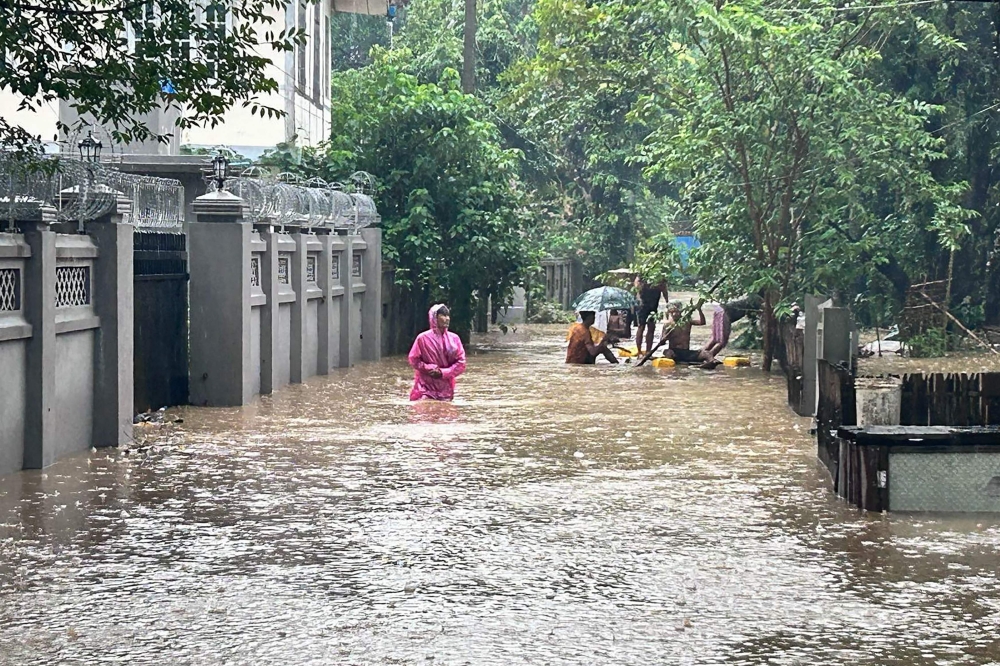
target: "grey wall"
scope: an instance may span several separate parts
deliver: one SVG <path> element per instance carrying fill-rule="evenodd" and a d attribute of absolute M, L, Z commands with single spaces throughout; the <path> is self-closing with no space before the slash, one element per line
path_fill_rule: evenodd
<path fill-rule="evenodd" d="M 21 234 L 0 233 L 0 393 L 3 397 L 0 401 L 0 475 L 21 469 L 23 464 L 26 400 L 27 339 L 31 337 L 31 328 L 25 317 L 24 294 L 25 265 L 30 257 L 30 251 Z"/>
<path fill-rule="evenodd" d="M 541 263 L 544 273 L 546 299 L 557 303 L 566 309 L 570 308 L 573 301 L 583 290 L 583 279 L 581 263 L 571 258 L 561 258 L 555 259 L 542 259 Z"/>
<path fill-rule="evenodd" d="M 236 405 L 249 403 L 255 395 L 272 392 L 289 383 L 296 383 L 363 360 L 378 360 L 381 356 L 381 280 L 368 281 L 365 276 L 381 276 L 381 230 L 367 228 L 357 235 L 338 235 L 325 230 L 289 228 L 287 232 L 267 223 L 248 224 L 241 201 L 229 193 L 214 192 L 198 198 L 191 207 L 198 219 L 190 224 L 191 320 L 191 402 L 202 405 Z"/>
<path fill-rule="evenodd" d="M 0 474 L 49 465 L 60 457 L 98 446 L 113 446 L 129 441 L 132 435 L 132 228 L 121 223 L 120 211 L 123 202 L 104 218 L 87 224 L 84 233 L 58 234 L 51 209 L 40 207 L 17 222 L 22 233 L 0 234 L 0 397 Z M 11 290 L 11 274 L 17 287 Z"/>

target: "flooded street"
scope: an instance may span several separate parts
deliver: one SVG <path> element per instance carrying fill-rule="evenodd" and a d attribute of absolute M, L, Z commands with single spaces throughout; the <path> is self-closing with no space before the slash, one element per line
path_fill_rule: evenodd
<path fill-rule="evenodd" d="M 626 366 L 566 367 L 557 334 L 522 334 L 482 339 L 473 349 L 454 404 L 407 403 L 412 371 L 398 357 L 287 388 L 247 409 L 172 409 L 182 423 L 150 428 L 162 434 L 138 451 L 100 450 L 46 469 L 0 478 L 0 664 L 459 664 L 509 666 L 524 664 L 987 664 L 1000 662 L 1000 521 L 990 516 L 952 517 L 861 514 L 833 496 L 805 420 L 786 407 L 784 379 L 751 369 L 637 369 Z"/>

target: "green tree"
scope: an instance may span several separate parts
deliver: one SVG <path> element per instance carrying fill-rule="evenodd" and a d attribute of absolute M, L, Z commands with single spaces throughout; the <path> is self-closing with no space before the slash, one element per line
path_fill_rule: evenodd
<path fill-rule="evenodd" d="M 492 100 L 498 89 L 500 76 L 514 63 L 532 53 L 537 37 L 531 13 L 535 0 L 482 0 L 479 4 L 476 38 L 477 51 L 475 80 L 478 96 Z M 446 68 L 461 70 L 463 62 L 463 48 L 465 0 L 414 0 L 407 12 L 407 21 L 401 30 L 398 44 L 412 54 L 411 70 L 422 82 L 437 82 Z"/>
<path fill-rule="evenodd" d="M 79 111 L 112 128 L 116 140 L 144 140 L 158 136 L 138 118 L 162 105 L 183 109 L 178 126 L 215 125 L 226 110 L 238 103 L 265 117 L 284 113 L 258 101 L 260 95 L 277 92 L 279 84 L 265 75 L 269 60 L 260 54 L 263 48 L 279 52 L 291 50 L 302 36 L 294 30 L 274 30 L 275 16 L 285 11 L 286 0 L 244 0 L 238 3 L 209 0 L 66 0 L 57 2 L 29 1 L 0 4 L 0 89 L 22 96 L 21 108 L 34 110 L 46 103 L 66 99 Z M 24 147 L 36 139 L 17 125 L 0 118 L 0 143 Z"/>
<path fill-rule="evenodd" d="M 963 239 L 952 260 L 950 253 L 938 253 L 925 268 L 929 277 L 946 278 L 950 265 L 954 265 L 953 306 L 965 300 L 985 306 L 982 313 L 990 317 L 992 323 L 1000 323 L 1000 176 L 995 166 L 1000 150 L 1000 61 L 997 57 L 998 36 L 1000 32 L 1000 5 L 993 3 L 942 3 L 913 8 L 913 20 L 898 23 L 887 38 L 875 75 L 894 91 L 941 106 L 942 112 L 932 119 L 931 132 L 944 139 L 947 158 L 933 165 L 934 173 L 941 180 L 969 183 L 963 194 L 963 204 L 979 214 L 970 221 L 971 234 Z M 968 323 L 975 324 L 983 319 L 967 310 Z M 926 25 L 932 26 L 932 38 L 928 39 Z"/>
<path fill-rule="evenodd" d="M 628 20 L 613 20 L 605 5 L 584 0 L 540 0 L 533 15 L 538 28 L 538 43 L 535 56 L 515 63 L 501 78 L 506 87 L 497 108 L 513 129 L 510 141 L 526 153 L 525 175 L 546 207 L 549 221 L 539 231 L 545 246 L 554 253 L 570 253 L 581 257 L 587 274 L 594 275 L 632 260 L 636 238 L 663 230 L 659 192 L 651 191 L 639 165 L 632 158 L 649 130 L 643 119 L 629 114 L 643 92 L 651 86 L 653 71 L 642 51 L 637 25 Z"/>
<path fill-rule="evenodd" d="M 332 67 L 334 71 L 361 68 L 371 63 L 370 55 L 374 46 L 385 48 L 390 47 L 390 28 L 385 16 L 380 16 L 351 13 L 335 13 L 331 18 L 331 31 Z M 397 16 L 394 30 L 401 30 L 405 24 L 406 8 L 401 8 Z"/>
<path fill-rule="evenodd" d="M 407 70 L 412 55 L 403 49 L 389 52 L 375 50 L 372 64 L 364 69 L 337 73 L 333 81 L 333 138 L 315 157 L 323 176 L 334 180 L 356 170 L 368 171 L 378 178 L 377 204 L 382 218 L 385 257 L 397 267 L 397 278 L 409 287 L 419 326 L 424 324 L 423 312 L 432 299 L 444 299 L 452 306 L 456 330 L 468 332 L 476 295 L 505 299 L 532 263 L 525 235 L 527 212 L 523 205 L 523 186 L 518 177 L 518 155 L 503 148 L 497 126 L 481 119 L 486 115 L 481 101 L 460 91 L 457 71 L 446 68 L 439 83 L 422 83 Z"/>
<path fill-rule="evenodd" d="M 715 2 L 688 0 L 644 6 L 654 24 L 666 27 L 667 38 L 650 39 L 645 50 L 659 72 L 655 83 L 637 106 L 634 114 L 657 128 L 646 139 L 642 155 L 648 176 L 682 183 L 681 204 L 692 217 L 704 245 L 696 255 L 703 270 L 728 278 L 726 292 L 754 291 L 763 294 L 764 367 L 770 366 L 776 340 L 775 318 L 788 301 L 806 290 L 844 289 L 869 266 L 877 268 L 889 262 L 887 248 L 900 247 L 926 230 L 934 233 L 943 248 L 954 248 L 966 230 L 970 212 L 958 205 L 963 184 L 941 185 L 928 167 L 942 156 L 943 141 L 924 128 L 936 108 L 887 92 L 866 75 L 880 56 L 876 38 L 884 12 L 849 12 L 825 0 L 792 6 L 773 6 L 754 0 Z M 627 18 L 636 12 L 632 4 L 610 3 L 610 10 Z"/>

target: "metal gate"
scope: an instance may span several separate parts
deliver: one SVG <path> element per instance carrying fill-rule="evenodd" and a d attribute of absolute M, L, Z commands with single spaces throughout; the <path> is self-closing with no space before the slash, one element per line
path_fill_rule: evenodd
<path fill-rule="evenodd" d="M 142 231 L 134 234 L 134 410 L 140 413 L 168 406 L 188 404 L 188 277 L 185 234 Z"/>

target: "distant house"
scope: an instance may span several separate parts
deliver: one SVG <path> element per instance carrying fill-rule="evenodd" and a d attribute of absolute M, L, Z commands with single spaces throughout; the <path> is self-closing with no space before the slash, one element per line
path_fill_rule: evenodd
<path fill-rule="evenodd" d="M 285 111 L 283 118 L 263 118 L 251 115 L 250 110 L 239 105 L 224 114 L 219 125 L 213 128 L 194 128 L 181 132 L 174 127 L 178 112 L 162 110 L 148 114 L 143 118 L 147 125 L 159 133 L 178 132 L 169 143 L 163 144 L 153 141 L 116 147 L 115 152 L 137 156 L 175 156 L 181 154 L 181 146 L 206 147 L 225 145 L 249 158 L 256 158 L 267 149 L 294 140 L 300 145 L 316 145 L 327 138 L 330 130 L 331 14 L 336 11 L 374 12 L 380 4 L 382 14 L 386 11 L 386 0 L 323 0 L 311 5 L 292 0 L 281 10 L 272 10 L 275 22 L 271 27 L 274 31 L 295 27 L 305 31 L 306 39 L 291 52 L 269 52 L 265 46 L 260 52 L 272 61 L 266 74 L 278 82 L 278 91 L 259 98 L 260 103 Z M 56 138 L 57 119 L 72 126 L 79 118 L 67 101 L 48 104 L 37 112 L 18 111 L 19 98 L 8 91 L 0 92 L 0 116 L 49 141 Z M 227 13 L 224 20 L 231 21 L 231 16 Z"/>

